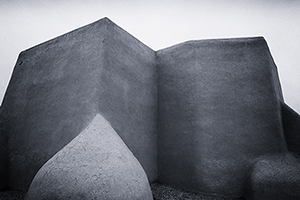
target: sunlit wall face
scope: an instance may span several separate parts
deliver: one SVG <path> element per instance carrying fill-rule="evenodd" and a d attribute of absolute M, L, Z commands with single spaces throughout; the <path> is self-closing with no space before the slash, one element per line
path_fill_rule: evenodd
<path fill-rule="evenodd" d="M 154 50 L 161 49 L 187 40 L 198 39 L 233 37 L 264 36 L 268 43 L 279 72 L 285 100 L 290 106 L 300 113 L 300 57 L 298 53 L 300 49 L 300 2 L 291 0 L 282 1 L 278 0 L 268 0 L 264 1 L 254 0 L 234 0 L 224 1 L 218 0 L 212 1 L 192 0 L 188 1 L 180 0 L 142 0 L 138 1 L 104 0 L 76 0 L 72 1 L 62 0 L 45 1 L 39 0 L 16 0 L 10 1 L 0 0 L 0 46 L 0 100 L 2 100 L 19 52 L 45 41 L 102 18 L 106 16 Z"/>

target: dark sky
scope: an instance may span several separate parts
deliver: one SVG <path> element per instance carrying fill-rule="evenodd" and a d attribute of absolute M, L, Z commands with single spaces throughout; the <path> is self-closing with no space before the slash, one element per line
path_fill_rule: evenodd
<path fill-rule="evenodd" d="M 284 0 L 209 0 L 141 0 L 137 1 L 111 0 L 43 0 L 0 0 L 0 46 L 0 102 L 1 102 L 18 55 L 22 51 L 45 41 L 102 18 L 107 17 L 150 47 L 156 50 L 189 40 L 194 39 L 263 36 L 267 41 L 279 72 L 285 100 L 290 106 L 300 113 L 300 28 L 300 1 Z"/>

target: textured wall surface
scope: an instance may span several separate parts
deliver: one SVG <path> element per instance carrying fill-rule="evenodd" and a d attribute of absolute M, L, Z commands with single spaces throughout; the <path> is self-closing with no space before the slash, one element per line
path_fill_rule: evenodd
<path fill-rule="evenodd" d="M 242 38 L 240 39 L 230 39 L 194 41 L 183 43 L 157 52 L 158 72 L 158 177 L 159 181 L 171 184 L 191 191 L 222 194 L 226 196 L 243 196 L 243 183 L 250 166 L 255 158 L 265 154 L 284 153 L 286 149 L 281 123 L 278 98 L 282 98 L 277 72 L 264 38 Z"/>
<path fill-rule="evenodd" d="M 252 167 L 247 178 L 245 188 L 246 192 L 245 197 L 250 200 L 296 200 L 300 199 L 300 159 L 295 158 L 293 154 L 287 153 L 289 154 L 281 155 L 269 156 L 260 158 Z"/>
<path fill-rule="evenodd" d="M 149 178 L 150 182 L 156 180 L 156 119 L 157 103 L 156 98 L 157 94 L 156 89 L 156 61 L 155 52 L 146 46 L 126 32 L 113 24 L 111 23 L 107 26 L 108 36 L 104 42 L 105 48 L 104 54 L 105 62 L 103 66 L 101 75 L 99 76 L 98 105 L 100 113 L 111 123 L 114 130 L 118 133 L 125 143 L 141 163 L 145 170 Z"/>
<path fill-rule="evenodd" d="M 79 198 L 76 194 L 83 194 L 82 198 L 120 199 L 116 194 L 128 199 L 152 199 L 147 182 L 142 174 L 144 170 L 149 182 L 159 181 L 186 190 L 220 197 L 227 196 L 235 199 L 245 195 L 252 199 L 272 199 L 276 193 L 287 194 L 288 198 L 300 198 L 300 180 L 294 177 L 299 175 L 300 136 L 300 116 L 284 103 L 277 69 L 264 38 L 260 37 L 190 41 L 155 52 L 109 20 L 105 18 L 96 22 L 58 37 L 22 52 L 19 56 L 0 111 L 0 189 L 7 185 L 12 188 L 26 190 L 31 187 L 28 198 L 45 199 L 70 197 Z M 110 158 L 99 164 L 98 159 L 106 158 L 103 153 Z M 127 185 L 121 181 L 128 180 L 133 182 Z M 107 196 L 103 196 L 105 191 L 112 192 Z M 134 183 L 142 183 L 142 189 Z M 103 132 L 102 126 L 110 128 Z M 91 123 L 95 130 L 87 127 Z M 39 196 L 41 190 L 46 196 Z M 105 189 L 97 191 L 98 186 Z M 123 149 L 116 153 L 119 146 Z M 95 181 L 94 177 L 102 177 Z M 112 193 L 113 189 L 120 193 Z M 131 177 L 125 176 L 132 172 Z M 113 180 L 117 181 L 115 186 Z"/>
<path fill-rule="evenodd" d="M 284 132 L 285 137 L 288 148 L 288 150 L 294 153 L 300 158 L 300 115 L 287 105 L 285 103 L 281 102 L 281 109 L 282 121 Z"/>
<path fill-rule="evenodd" d="M 27 194 L 26 199 L 31 200 L 50 200 L 57 199 L 88 200 L 96 199 L 103 200 L 152 200 L 152 194 L 146 174 L 138 161 L 122 140 L 107 121 L 98 113 L 86 129 L 77 136 L 68 144 L 51 158 L 38 172 L 32 182 Z"/>
<path fill-rule="evenodd" d="M 10 174 L 9 185 L 14 188 L 23 189 L 28 189 L 29 185 L 38 169 L 50 158 L 81 132 L 96 113 L 100 112 L 112 125 L 144 167 L 150 180 L 156 180 L 156 122 L 156 82 L 155 53 L 109 20 L 105 18 L 101 20 L 34 47 L 21 53 L 18 59 L 3 102 L 3 114 L 10 143 L 9 166 Z"/>
<path fill-rule="evenodd" d="M 0 109 L 0 190 L 6 186 L 7 186 L 8 174 L 8 159 L 7 161 L 8 155 L 8 143 L 7 136 L 5 130 L 5 125 L 4 125 L 1 113 L 1 106 Z"/>

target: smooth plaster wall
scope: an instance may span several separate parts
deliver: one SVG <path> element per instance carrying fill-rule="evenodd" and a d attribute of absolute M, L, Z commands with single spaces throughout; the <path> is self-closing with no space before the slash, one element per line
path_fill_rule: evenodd
<path fill-rule="evenodd" d="M 156 112 L 156 90 L 155 53 L 109 20 L 105 18 L 96 22 L 61 36 L 22 52 L 19 56 L 3 102 L 3 114 L 9 137 L 10 150 L 9 157 L 9 186 L 13 188 L 27 190 L 34 176 L 41 166 L 75 137 L 88 125 L 96 113 L 100 112 L 111 124 L 143 166 L 150 180 L 156 180 L 156 149 L 148 150 L 149 146 L 156 146 L 156 124 L 155 120 Z"/>
<path fill-rule="evenodd" d="M 250 38 L 191 41 L 161 50 L 157 52 L 158 72 L 158 180 L 190 191 L 209 193 L 215 193 L 227 196 L 238 197 L 243 195 L 243 183 L 250 167 L 257 157 L 268 154 L 277 154 L 284 153 L 286 149 L 281 123 L 279 99 L 283 97 L 281 91 L 276 68 L 264 38 L 257 38 Z"/>

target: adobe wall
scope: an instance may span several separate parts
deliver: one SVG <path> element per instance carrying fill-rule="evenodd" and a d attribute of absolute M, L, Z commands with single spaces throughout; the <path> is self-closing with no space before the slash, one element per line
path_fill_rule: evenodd
<path fill-rule="evenodd" d="M 7 186 L 8 174 L 8 159 L 7 161 L 8 155 L 8 143 L 7 136 L 5 130 L 5 126 L 3 122 L 1 111 L 1 107 L 2 108 L 0 105 L 0 190 Z"/>
<path fill-rule="evenodd" d="M 88 200 L 153 200 L 150 185 L 145 172 L 136 158 L 128 148 L 124 142 L 111 126 L 109 122 L 101 115 L 97 114 L 90 124 L 77 136 L 43 165 L 34 178 L 26 195 L 25 200 L 40 200 L 44 199 L 53 200 L 57 199 Z"/>
<path fill-rule="evenodd" d="M 241 38 L 239 39 L 229 39 L 192 41 L 157 51 L 158 74 L 158 180 L 190 191 L 221 194 L 225 196 L 238 197 L 243 195 L 243 183 L 252 163 L 261 155 L 285 153 L 286 149 L 281 122 L 279 100 L 282 96 L 277 71 L 264 38 Z"/>
<path fill-rule="evenodd" d="M 42 168 L 51 171 L 52 166 L 44 165 L 49 159 L 65 160 L 60 155 L 67 155 L 73 170 L 85 179 L 85 173 L 79 171 L 87 166 L 77 167 L 78 161 L 71 158 L 76 152 L 91 147 L 86 143 L 77 146 L 74 154 L 58 153 L 65 147 L 73 149 L 69 142 L 78 136 L 91 122 L 94 117 L 98 115 L 106 119 L 113 130 L 117 133 L 140 163 L 150 183 L 157 180 L 185 190 L 222 196 L 238 197 L 243 196 L 247 182 L 259 187 L 259 181 L 269 182 L 269 177 L 257 178 L 265 169 L 262 157 L 276 164 L 269 171 L 276 174 L 278 160 L 271 160 L 275 157 L 282 157 L 288 150 L 299 155 L 298 121 L 300 116 L 283 103 L 283 98 L 277 70 L 265 40 L 261 37 L 249 38 L 205 40 L 187 42 L 155 52 L 106 18 L 58 37 L 22 52 L 19 56 L 0 111 L 3 118 L 0 122 L 0 189 L 7 185 L 14 189 L 27 190 L 36 173 Z M 287 179 L 272 179 L 274 185 L 288 182 L 292 185 L 299 182 L 288 178 L 298 171 L 298 165 L 293 165 L 293 171 L 288 171 Z M 96 163 L 92 159 L 99 154 L 91 149 L 91 153 L 86 163 Z M 258 173 L 251 173 L 253 166 L 258 168 Z M 84 141 L 92 141 L 86 135 Z M 90 174 L 96 175 L 97 169 Z M 109 160 L 105 165 L 110 166 Z M 63 180 L 63 187 L 67 187 Z M 113 152 L 113 148 L 108 149 Z"/>
<path fill-rule="evenodd" d="M 142 165 L 148 176 L 150 182 L 156 181 L 156 129 L 157 103 L 156 61 L 155 52 L 116 25 L 107 26 L 109 36 L 104 42 L 105 49 L 104 54 L 105 62 L 102 69 L 101 75 L 99 76 L 98 105 L 100 113 L 111 123 L 113 128 L 120 136 Z"/>
<path fill-rule="evenodd" d="M 34 176 L 41 166 L 75 137 L 87 126 L 97 113 L 101 113 L 111 124 L 143 166 L 150 180 L 156 180 L 156 149 L 151 147 L 156 146 L 156 91 L 155 52 L 118 27 L 106 18 L 61 36 L 22 52 L 19 56 L 3 102 L 3 113 L 9 137 L 10 148 L 9 159 L 9 186 L 13 188 L 27 190 Z"/>
<path fill-rule="evenodd" d="M 291 108 L 286 104 L 282 102 L 281 103 L 281 112 L 283 128 L 286 141 L 288 148 L 288 150 L 296 154 L 296 156 L 300 158 L 300 115 Z"/>

